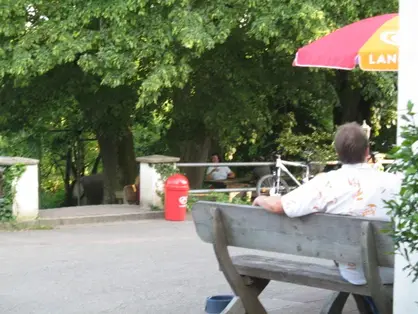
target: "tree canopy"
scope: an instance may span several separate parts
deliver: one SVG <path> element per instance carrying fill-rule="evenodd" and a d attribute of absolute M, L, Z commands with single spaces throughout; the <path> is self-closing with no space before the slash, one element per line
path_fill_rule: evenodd
<path fill-rule="evenodd" d="M 96 159 L 100 149 L 105 177 L 105 202 L 113 203 L 115 191 L 125 184 L 133 183 L 136 175 L 135 153 L 163 153 L 181 156 L 184 161 L 204 161 L 210 151 L 217 150 L 235 159 L 247 160 L 267 155 L 281 146 L 289 158 L 302 158 L 306 148 L 316 150 L 318 159 L 330 157 L 330 137 L 336 125 L 346 121 L 360 121 L 366 119 L 373 127 L 376 147 L 387 148 L 393 141 L 393 128 L 388 128 L 396 121 L 395 106 L 397 88 L 393 74 L 350 72 L 293 68 L 292 61 L 297 48 L 337 28 L 369 16 L 397 11 L 397 1 L 372 1 L 220 0 L 207 1 L 191 0 L 137 0 L 43 1 L 5 0 L 0 13 L 0 109 L 0 131 L 3 136 L 24 136 L 33 138 L 38 152 L 47 149 L 58 160 L 57 169 L 77 160 Z M 197 185 L 202 173 L 193 171 L 189 175 Z M 83 138 L 96 138 L 99 146 L 94 148 L 95 143 L 79 142 Z M 61 171 L 66 177 L 69 171 Z"/>

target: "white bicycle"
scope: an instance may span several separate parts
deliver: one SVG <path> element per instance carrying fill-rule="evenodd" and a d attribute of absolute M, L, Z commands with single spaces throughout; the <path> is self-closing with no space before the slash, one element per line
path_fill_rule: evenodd
<path fill-rule="evenodd" d="M 260 178 L 257 183 L 256 188 L 256 192 L 258 196 L 263 195 L 283 195 L 289 192 L 293 189 L 301 185 L 306 182 L 310 179 L 310 170 L 309 163 L 294 162 L 286 161 L 282 160 L 280 155 L 277 155 L 276 164 L 275 166 L 276 170 L 271 174 L 266 175 Z M 301 182 L 290 172 L 286 166 L 298 167 L 304 169 L 303 177 Z M 288 182 L 283 178 L 283 173 L 287 174 L 288 177 L 294 182 L 296 186 L 289 186 Z"/>

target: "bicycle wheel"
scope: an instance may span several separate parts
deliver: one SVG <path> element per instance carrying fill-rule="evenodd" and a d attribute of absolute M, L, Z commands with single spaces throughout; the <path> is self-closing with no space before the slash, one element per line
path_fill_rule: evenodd
<path fill-rule="evenodd" d="M 256 190 L 257 196 L 263 195 L 267 195 L 276 194 L 284 195 L 290 191 L 289 187 L 285 180 L 281 178 L 280 181 L 280 189 L 281 190 L 277 191 L 277 179 L 276 175 L 271 174 L 263 176 L 259 179 L 257 183 Z"/>

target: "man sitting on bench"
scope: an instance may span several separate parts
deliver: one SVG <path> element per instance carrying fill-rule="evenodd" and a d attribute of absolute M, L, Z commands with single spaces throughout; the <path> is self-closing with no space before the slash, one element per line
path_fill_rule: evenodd
<path fill-rule="evenodd" d="M 367 136 L 361 127 L 356 123 L 348 123 L 339 127 L 335 137 L 334 145 L 339 158 L 343 165 L 340 169 L 319 175 L 291 192 L 283 196 L 260 196 L 255 199 L 253 205 L 260 206 L 269 211 L 280 214 L 285 214 L 290 217 L 299 217 L 319 212 L 331 214 L 369 217 L 378 220 L 389 220 L 384 200 L 391 200 L 399 193 L 401 185 L 401 178 L 397 175 L 376 170 L 366 163 L 369 152 L 369 145 Z M 366 281 L 362 266 L 351 263 L 339 263 L 338 267 L 342 278 L 355 285 L 365 285 Z M 393 269 L 381 268 L 380 271 L 383 283 L 389 284 L 393 282 Z"/>

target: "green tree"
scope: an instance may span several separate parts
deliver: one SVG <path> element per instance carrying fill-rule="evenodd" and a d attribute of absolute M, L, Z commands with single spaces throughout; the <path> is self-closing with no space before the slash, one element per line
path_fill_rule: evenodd
<path fill-rule="evenodd" d="M 371 107 L 385 100 L 390 94 L 379 95 L 370 91 L 383 85 L 378 83 L 365 94 L 361 85 L 368 79 L 378 81 L 372 77 L 362 79 L 362 74 L 354 73 L 345 91 L 331 72 L 292 68 L 291 63 L 296 49 L 334 29 L 355 20 L 380 13 L 395 10 L 395 0 L 382 4 L 373 0 L 370 7 L 354 1 L 330 2 L 265 0 L 261 1 L 131 0 L 124 2 L 112 0 L 106 2 L 95 0 L 87 2 L 33 0 L 30 5 L 24 0 L 6 0 L 0 14 L 0 80 L 3 85 L 1 105 L 7 116 L 2 120 L 6 124 L 14 120 L 14 126 L 49 128 L 57 119 L 84 131 L 94 133 L 98 140 L 103 159 L 105 178 L 105 202 L 113 202 L 115 189 L 131 181 L 135 174 L 134 149 L 132 131 L 135 121 L 145 121 L 139 114 L 152 118 L 151 112 L 159 112 L 170 128 L 167 140 L 172 151 L 188 160 L 203 160 L 212 146 L 233 153 L 243 149 L 249 151 L 242 155 L 255 156 L 272 145 L 280 145 L 280 134 L 306 135 L 313 131 L 324 132 L 333 129 L 332 109 L 341 105 L 345 108 L 366 98 Z M 14 103 L 6 92 L 12 90 Z M 334 116 L 342 114 L 334 109 Z M 192 153 L 198 147 L 199 154 Z M 293 114 L 294 120 L 286 118 Z"/>
<path fill-rule="evenodd" d="M 230 6 L 220 1 L 201 3 L 193 1 L 129 1 L 125 3 L 118 1 L 96 1 L 80 4 L 69 1 L 48 1 L 34 0 L 29 6 L 25 0 L 6 2 L 0 14 L 2 21 L 0 28 L 0 79 L 16 87 L 26 86 L 32 91 L 42 84 L 42 94 L 28 92 L 24 101 L 19 101 L 17 105 L 23 108 L 25 103 L 32 107 L 37 106 L 48 97 L 47 103 L 62 106 L 67 101 L 74 102 L 83 114 L 85 124 L 95 132 L 101 149 L 105 176 L 105 202 L 113 202 L 115 189 L 136 176 L 131 127 L 136 104 L 143 106 L 158 100 L 163 89 L 184 86 L 191 69 L 189 62 L 228 37 L 229 32 L 237 24 L 242 12 L 243 5 Z M 9 103 L 2 108 L 14 114 Z M 55 109 L 50 109 L 50 113 L 58 113 Z M 15 116 L 16 120 L 24 118 Z"/>

